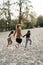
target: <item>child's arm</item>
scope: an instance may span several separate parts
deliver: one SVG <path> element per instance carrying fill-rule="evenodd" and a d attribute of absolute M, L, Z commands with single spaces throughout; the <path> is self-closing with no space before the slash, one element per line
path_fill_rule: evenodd
<path fill-rule="evenodd" d="M 27 34 L 23 35 L 23 37 L 27 36 L 25 35 Z"/>

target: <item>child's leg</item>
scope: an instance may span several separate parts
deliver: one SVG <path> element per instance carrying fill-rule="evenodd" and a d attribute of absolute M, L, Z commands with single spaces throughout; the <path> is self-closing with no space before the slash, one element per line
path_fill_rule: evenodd
<path fill-rule="evenodd" d="M 31 39 L 27 39 L 30 41 L 30 46 L 32 42 Z"/>
<path fill-rule="evenodd" d="M 26 39 L 25 49 L 27 47 L 28 39 Z"/>
<path fill-rule="evenodd" d="M 7 46 L 8 48 L 9 45 L 9 40 Z"/>
<path fill-rule="evenodd" d="M 8 48 L 8 45 L 7 46 Z"/>
<path fill-rule="evenodd" d="M 12 39 L 11 41 L 11 45 L 13 43 Z"/>

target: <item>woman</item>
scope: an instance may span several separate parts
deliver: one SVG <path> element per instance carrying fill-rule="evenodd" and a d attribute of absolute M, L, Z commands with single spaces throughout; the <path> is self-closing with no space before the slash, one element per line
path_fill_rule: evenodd
<path fill-rule="evenodd" d="M 16 28 L 15 32 L 13 36 L 17 35 L 16 36 L 16 42 L 19 44 L 17 44 L 19 48 L 19 45 L 21 45 L 22 40 L 21 36 L 22 38 L 21 29 L 21 28 L 19 24 L 18 24 Z"/>

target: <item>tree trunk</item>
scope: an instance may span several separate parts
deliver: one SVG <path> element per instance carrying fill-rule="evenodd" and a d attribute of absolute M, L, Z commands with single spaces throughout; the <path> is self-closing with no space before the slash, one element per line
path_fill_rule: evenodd
<path fill-rule="evenodd" d="M 22 13 L 22 5 L 21 0 L 20 1 L 19 8 L 20 6 L 19 15 L 19 22 L 21 25 L 21 21 L 22 15 L 21 16 Z"/>

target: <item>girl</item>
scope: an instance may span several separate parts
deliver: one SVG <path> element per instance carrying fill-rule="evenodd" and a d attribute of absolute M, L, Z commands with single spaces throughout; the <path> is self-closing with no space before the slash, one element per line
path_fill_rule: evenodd
<path fill-rule="evenodd" d="M 30 30 L 26 31 L 28 32 L 22 37 L 25 37 L 26 35 L 26 40 L 25 49 L 27 46 L 28 41 L 30 41 L 30 46 L 31 44 L 30 34 Z"/>
<path fill-rule="evenodd" d="M 13 34 L 13 29 L 9 34 L 7 40 L 8 43 L 7 48 L 9 44 L 10 46 L 12 43 L 11 34 Z"/>

